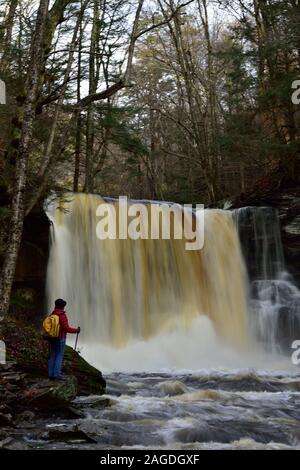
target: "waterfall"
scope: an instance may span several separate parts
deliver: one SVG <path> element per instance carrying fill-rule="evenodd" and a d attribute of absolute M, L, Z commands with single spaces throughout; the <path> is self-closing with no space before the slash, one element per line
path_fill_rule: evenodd
<path fill-rule="evenodd" d="M 204 246 L 201 250 L 187 251 L 184 239 L 176 239 L 174 235 L 167 239 L 130 239 L 99 240 L 96 231 L 98 219 L 95 210 L 104 203 L 116 208 L 119 201 L 94 195 L 68 193 L 61 198 L 55 198 L 47 201 L 47 215 L 52 222 L 50 251 L 47 274 L 47 288 L 48 310 L 52 309 L 54 298 L 62 297 L 67 300 L 67 310 L 72 324 L 82 326 L 81 343 L 88 346 L 85 353 L 88 359 L 103 370 L 122 370 L 128 366 L 145 369 L 168 367 L 197 368 L 201 362 L 204 367 L 229 364 L 239 367 L 244 356 L 248 360 L 242 364 L 250 366 L 250 354 L 261 362 L 261 345 L 272 354 L 281 352 L 282 346 L 289 349 L 300 328 L 300 295 L 285 267 L 277 212 L 270 208 L 245 208 L 233 211 L 211 209 L 204 211 Z M 158 202 L 148 201 L 141 225 L 147 225 L 151 209 L 164 207 Z M 182 224 L 182 218 L 174 216 L 173 225 Z"/>
<path fill-rule="evenodd" d="M 250 280 L 250 309 L 252 310 L 251 323 L 254 333 L 270 352 L 280 352 L 282 347 L 290 351 L 291 344 L 300 330 L 300 292 L 294 283 L 285 266 L 280 230 L 280 225 L 277 211 L 269 207 L 244 207 L 233 212 L 237 225 L 243 253 L 246 263 Z"/>
<path fill-rule="evenodd" d="M 56 297 L 66 298 L 73 323 L 82 325 L 82 340 L 94 344 L 98 343 L 115 348 L 124 348 L 131 342 L 139 340 L 145 342 L 159 335 L 192 330 L 200 317 L 210 322 L 217 336 L 236 348 L 243 349 L 247 347 L 249 336 L 247 309 L 247 278 L 237 233 L 230 211 L 206 210 L 204 217 L 204 249 L 196 251 L 186 251 L 184 240 L 171 239 L 145 240 L 99 240 L 96 235 L 96 209 L 104 200 L 97 195 L 71 194 L 61 199 L 53 200 L 48 204 L 47 213 L 52 222 L 51 245 L 47 277 L 47 295 L 50 310 Z M 118 204 L 112 200 L 109 204 Z"/>

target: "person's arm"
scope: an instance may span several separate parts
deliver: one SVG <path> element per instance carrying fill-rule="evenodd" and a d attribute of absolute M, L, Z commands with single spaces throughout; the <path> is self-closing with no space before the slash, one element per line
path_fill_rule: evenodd
<path fill-rule="evenodd" d="M 67 314 L 64 314 L 60 315 L 60 324 L 63 329 L 64 330 L 68 333 L 76 333 L 78 332 L 78 328 L 74 328 L 69 326 L 68 319 L 66 315 Z"/>

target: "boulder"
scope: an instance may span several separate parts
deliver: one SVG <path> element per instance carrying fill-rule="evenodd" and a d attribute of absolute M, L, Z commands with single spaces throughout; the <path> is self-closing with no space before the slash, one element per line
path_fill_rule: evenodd
<path fill-rule="evenodd" d="M 71 424 L 69 425 L 53 426 L 49 429 L 47 438 L 51 440 L 66 442 L 69 441 L 83 441 L 92 443 L 96 443 L 97 441 L 96 437 L 85 431 L 81 429 L 79 425 L 75 424 Z"/>
<path fill-rule="evenodd" d="M 77 394 L 77 379 L 73 376 L 67 376 L 61 381 L 52 381 L 46 380 L 40 381 L 34 384 L 25 391 L 24 394 L 31 407 L 47 410 L 58 410 L 67 407 L 75 398 Z"/>
<path fill-rule="evenodd" d="M 0 450 L 28 450 L 29 448 L 30 447 L 23 442 L 18 440 L 11 437 L 9 437 L 1 441 L 0 442 Z"/>
<path fill-rule="evenodd" d="M 111 401 L 109 398 L 98 396 L 94 396 L 82 397 L 82 396 L 76 398 L 73 403 L 72 402 L 73 407 L 79 408 L 83 407 L 84 408 L 102 408 L 106 407 L 111 406 Z"/>
<path fill-rule="evenodd" d="M 64 363 L 63 370 L 65 373 L 75 375 L 77 379 L 78 383 L 78 395 L 88 395 L 95 394 L 100 395 L 105 393 L 106 386 L 106 382 L 102 375 L 102 373 L 94 367 L 90 365 L 87 361 L 70 347 L 66 346 L 64 359 Z"/>

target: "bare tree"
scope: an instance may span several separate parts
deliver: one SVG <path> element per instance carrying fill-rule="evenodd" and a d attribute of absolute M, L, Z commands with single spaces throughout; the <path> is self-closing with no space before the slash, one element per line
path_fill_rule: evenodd
<path fill-rule="evenodd" d="M 76 128 L 75 159 L 74 172 L 73 187 L 73 191 L 78 193 L 79 185 L 80 163 L 81 156 L 82 138 L 82 115 L 79 109 L 76 112 Z M 82 52 L 83 34 L 84 30 L 83 25 L 83 20 L 82 16 L 79 20 L 80 22 L 79 27 L 78 50 L 78 55 L 77 78 L 77 102 L 81 101 L 81 91 L 82 69 Z M 81 1 L 81 11 L 82 9 L 82 0 Z"/>
<path fill-rule="evenodd" d="M 206 56 L 206 69 L 202 71 L 197 66 L 197 52 L 193 51 L 189 43 L 187 29 L 184 25 L 173 0 L 158 0 L 162 13 L 166 19 L 170 10 L 174 20 L 168 23 L 169 33 L 175 52 L 176 64 L 171 64 L 177 78 L 179 101 L 182 105 L 180 112 L 187 117 L 188 123 L 185 135 L 193 156 L 183 158 L 192 158 L 196 166 L 200 167 L 206 182 L 210 203 L 218 199 L 218 160 L 219 154 L 216 141 L 217 125 L 216 114 L 217 110 L 216 91 L 216 75 L 214 71 L 212 46 L 208 22 L 207 0 L 202 0 L 197 2 L 202 28 L 204 32 Z M 179 118 L 178 123 L 183 120 Z"/>

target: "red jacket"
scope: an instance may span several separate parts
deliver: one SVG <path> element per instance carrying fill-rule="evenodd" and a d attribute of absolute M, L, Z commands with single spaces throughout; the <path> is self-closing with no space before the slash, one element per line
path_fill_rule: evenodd
<path fill-rule="evenodd" d="M 60 338 L 66 338 L 67 333 L 77 333 L 77 328 L 73 328 L 69 326 L 68 319 L 64 309 L 59 308 L 55 308 L 52 314 L 58 315 L 59 317 L 60 330 L 59 335 Z"/>

